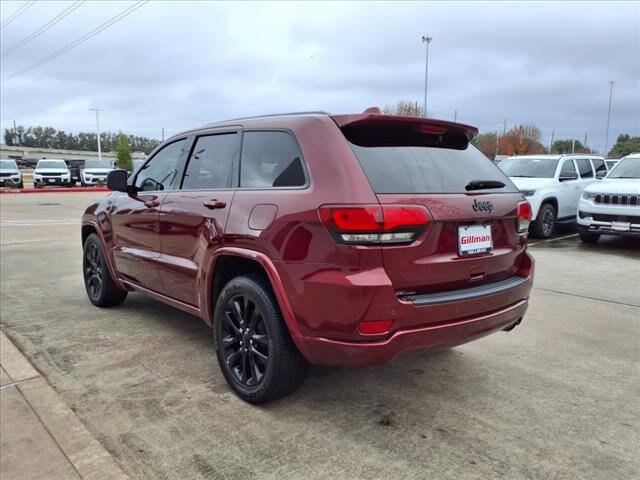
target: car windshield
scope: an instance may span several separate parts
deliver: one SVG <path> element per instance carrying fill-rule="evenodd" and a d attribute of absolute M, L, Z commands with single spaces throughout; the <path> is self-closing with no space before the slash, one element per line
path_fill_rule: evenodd
<path fill-rule="evenodd" d="M 108 169 L 112 168 L 112 162 L 107 160 L 86 160 L 84 164 L 84 168 L 87 169 Z"/>
<path fill-rule="evenodd" d="M 504 160 L 499 164 L 499 168 L 510 177 L 546 178 L 553 178 L 555 174 L 558 163 L 558 159 L 539 157 L 512 157 Z"/>
<path fill-rule="evenodd" d="M 0 169 L 7 170 L 17 170 L 17 166 L 14 160 L 6 160 L 2 159 L 1 161 L 0 159 Z"/>
<path fill-rule="evenodd" d="M 65 162 L 61 160 L 43 160 L 38 162 L 36 169 L 66 169 L 67 167 Z"/>
<path fill-rule="evenodd" d="M 632 179 L 640 179 L 640 158 L 627 158 L 621 160 L 610 172 L 606 178 Z"/>

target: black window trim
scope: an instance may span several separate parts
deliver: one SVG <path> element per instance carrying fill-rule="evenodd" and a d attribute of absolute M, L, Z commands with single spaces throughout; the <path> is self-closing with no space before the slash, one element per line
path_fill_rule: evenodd
<path fill-rule="evenodd" d="M 135 185 L 139 174 L 146 168 L 147 164 L 151 161 L 163 150 L 170 145 L 180 141 L 185 141 L 185 148 L 179 158 L 176 167 L 177 171 L 177 175 L 181 175 L 181 169 L 183 165 L 183 160 L 185 152 L 189 146 L 189 142 L 191 139 L 189 135 L 183 135 L 174 137 L 159 145 L 154 149 L 134 175 L 131 176 L 129 185 Z M 165 193 L 178 190 L 180 188 L 168 190 L 167 189 L 159 190 L 139 190 L 139 192 L 144 192 L 144 194 L 155 193 Z"/>
<path fill-rule="evenodd" d="M 571 162 L 573 166 L 573 169 L 579 179 L 579 172 L 577 168 L 577 163 L 576 163 L 574 158 L 565 158 L 563 159 L 559 159 L 562 160 L 558 162 L 558 167 L 557 177 L 555 178 L 559 178 L 562 174 L 565 162 Z"/>
<path fill-rule="evenodd" d="M 238 161 L 237 181 L 237 185 L 236 189 L 240 191 L 265 191 L 294 190 L 308 190 L 311 186 L 311 181 L 302 149 L 297 138 L 292 130 L 285 128 L 249 128 L 245 129 L 242 129 L 242 135 L 239 162 Z M 241 187 L 242 152 L 244 144 L 244 132 L 282 132 L 288 134 L 293 140 L 300 154 L 300 159 L 305 179 L 305 183 L 299 186 L 281 187 Z"/>
<path fill-rule="evenodd" d="M 188 148 L 188 153 L 184 158 L 180 177 L 181 177 L 179 186 L 175 191 L 195 192 L 218 191 L 233 191 L 237 189 L 233 184 L 227 187 L 217 188 L 184 189 L 183 187 L 189 162 L 196 145 L 199 138 L 209 136 L 229 134 L 238 134 L 240 143 L 237 156 L 233 159 L 231 169 L 232 173 L 231 178 L 237 177 L 236 175 L 241 156 L 242 144 L 242 128 L 236 125 L 234 126 L 227 126 L 193 132 L 190 136 L 190 144 Z"/>

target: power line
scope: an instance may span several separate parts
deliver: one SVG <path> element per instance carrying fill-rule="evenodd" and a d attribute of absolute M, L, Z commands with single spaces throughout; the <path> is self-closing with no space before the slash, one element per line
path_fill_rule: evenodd
<path fill-rule="evenodd" d="M 42 34 L 58 23 L 82 5 L 87 0 L 78 0 L 72 4 L 53 18 L 44 24 L 22 40 L 9 47 L 0 53 L 0 57 L 3 57 L 12 53 Z"/>
<path fill-rule="evenodd" d="M 4 77 L 0 83 L 3 83 L 39 67 L 65 53 L 88 40 L 124 18 L 138 9 L 150 0 L 139 0 L 139 1 L 86 34 L 73 41 L 64 47 L 41 59 L 28 66 L 23 68 Z"/>
<path fill-rule="evenodd" d="M 35 3 L 36 0 L 31 0 L 26 2 L 20 7 L 11 15 L 0 24 L 0 29 L 4 28 L 11 23 Z"/>

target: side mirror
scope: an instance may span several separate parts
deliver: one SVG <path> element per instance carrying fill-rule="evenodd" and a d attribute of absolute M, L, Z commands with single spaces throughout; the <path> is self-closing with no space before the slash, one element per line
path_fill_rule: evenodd
<path fill-rule="evenodd" d="M 107 176 L 107 188 L 113 190 L 128 193 L 128 183 L 127 185 L 128 176 L 126 171 L 121 169 L 110 171 Z"/>
<path fill-rule="evenodd" d="M 596 174 L 596 178 L 600 179 L 604 178 L 607 174 L 609 172 L 605 171 L 597 171 Z"/>
<path fill-rule="evenodd" d="M 573 180 L 577 180 L 578 178 L 577 172 L 572 174 L 569 174 L 563 175 L 559 177 L 559 181 L 561 182 Z"/>

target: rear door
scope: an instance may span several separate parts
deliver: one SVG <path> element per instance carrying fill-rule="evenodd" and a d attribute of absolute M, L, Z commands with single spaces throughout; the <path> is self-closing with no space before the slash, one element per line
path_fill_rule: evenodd
<path fill-rule="evenodd" d="M 459 138 L 448 142 L 446 135 L 454 136 L 455 125 L 443 127 L 444 132 L 419 126 L 414 132 L 403 132 L 397 125 L 375 126 L 364 124 L 357 133 L 353 127 L 342 128 L 381 205 L 421 205 L 427 208 L 431 218 L 425 232 L 409 246 L 382 246 L 384 267 L 397 290 L 402 293 L 429 293 L 463 288 L 501 280 L 517 274 L 524 246 L 523 237 L 516 232 L 516 208 L 523 197 L 502 171 L 476 149 Z M 436 136 L 441 140 L 417 138 L 424 134 L 431 137 Z M 478 248 L 465 244 L 470 238 Z"/>
<path fill-rule="evenodd" d="M 159 217 L 161 250 L 160 267 L 164 293 L 172 298 L 196 307 L 200 305 L 201 282 L 206 280 L 202 275 L 204 262 L 208 261 L 214 251 L 222 245 L 224 230 L 237 183 L 237 163 L 239 158 L 241 135 L 239 129 L 209 132 L 196 137 L 189 155 L 180 189 L 167 194 L 162 204 Z"/>
<path fill-rule="evenodd" d="M 559 173 L 559 179 L 567 178 L 559 182 L 558 194 L 558 209 L 557 218 L 568 218 L 576 215 L 578 200 L 583 189 L 581 181 L 577 171 L 576 165 L 573 159 L 563 159 Z"/>

